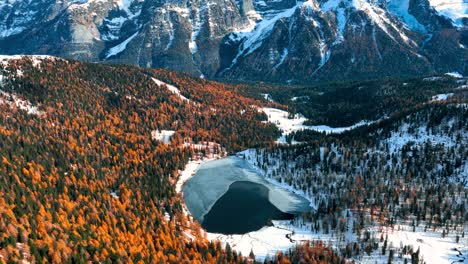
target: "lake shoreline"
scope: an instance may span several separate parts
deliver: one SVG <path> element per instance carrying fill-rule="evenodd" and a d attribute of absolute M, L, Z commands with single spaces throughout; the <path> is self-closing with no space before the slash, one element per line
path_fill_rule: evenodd
<path fill-rule="evenodd" d="M 190 211 L 192 216 L 201 223 L 203 224 L 204 216 L 209 213 L 213 206 L 221 197 L 227 193 L 231 184 L 240 181 L 246 181 L 260 184 L 268 189 L 268 201 L 279 210 L 285 213 L 294 214 L 299 214 L 302 212 L 310 210 L 309 201 L 296 194 L 278 186 L 272 184 L 264 179 L 247 161 L 236 156 L 230 156 L 225 158 L 211 161 L 201 164 L 196 171 L 194 177 L 189 177 L 182 188 L 184 201 Z"/>
<path fill-rule="evenodd" d="M 232 249 L 246 256 L 253 250 L 256 260 L 262 261 L 269 256 L 274 256 L 279 251 L 284 251 L 300 243 L 305 240 L 312 240 L 312 236 L 306 235 L 306 231 L 291 224 L 291 220 L 273 220 L 270 225 L 265 226 L 259 230 L 240 235 L 225 235 L 217 233 L 210 233 L 203 229 L 202 232 L 208 240 L 221 242 L 223 246 L 227 243 L 231 244 Z M 185 215 L 195 220 L 192 214 L 188 209 L 184 197 L 183 187 L 186 182 L 193 177 L 200 167 L 207 162 L 234 156 L 230 155 L 228 156 L 218 156 L 211 158 L 207 158 L 189 161 L 184 170 L 180 172 L 180 176 L 176 184 L 180 189 L 179 193 L 182 197 L 182 204 Z M 259 175 L 263 180 L 270 182 L 270 179 L 266 179 L 263 175 Z M 277 185 L 276 187 L 281 188 L 286 191 L 288 190 L 282 186 Z M 294 233 L 293 239 L 287 237 Z M 238 157 L 240 152 L 234 155 Z M 274 245 L 270 241 L 275 241 Z"/>

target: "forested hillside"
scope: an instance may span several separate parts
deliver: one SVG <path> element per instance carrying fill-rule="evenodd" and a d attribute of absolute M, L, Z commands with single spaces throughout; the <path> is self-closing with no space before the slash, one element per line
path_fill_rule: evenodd
<path fill-rule="evenodd" d="M 279 134 L 273 125 L 261 123 L 266 117 L 251 106 L 257 102 L 234 94 L 223 83 L 203 82 L 170 72 L 122 66 L 113 67 L 96 64 L 87 64 L 48 57 L 2 57 L 0 63 L 0 262 L 14 263 L 23 260 L 37 263 L 134 262 L 161 263 L 241 262 L 247 260 L 230 251 L 224 251 L 219 243 L 211 243 L 202 238 L 199 227 L 182 213 L 180 198 L 175 194 L 174 185 L 180 171 L 194 152 L 190 146 L 191 142 L 214 141 L 220 143 L 230 151 L 252 146 L 266 145 Z M 160 130 L 176 131 L 167 143 L 152 137 L 153 131 Z M 164 85 L 158 86 L 153 78 L 178 86 L 183 99 Z"/>
<path fill-rule="evenodd" d="M 266 94 L 270 100 L 288 107 L 289 111 L 302 114 L 310 120 L 305 124 L 312 125 L 328 125 L 334 127 L 350 126 L 362 120 L 377 120 L 396 112 L 404 110 L 409 110 L 413 107 L 430 101 L 433 96 L 451 92 L 455 89 L 461 87 L 466 88 L 466 81 L 455 78 L 449 75 L 432 76 L 413 78 L 396 78 L 378 79 L 370 81 L 353 81 L 324 83 L 311 86 L 286 86 L 262 83 L 236 86 L 240 93 L 253 98 L 264 99 Z"/>

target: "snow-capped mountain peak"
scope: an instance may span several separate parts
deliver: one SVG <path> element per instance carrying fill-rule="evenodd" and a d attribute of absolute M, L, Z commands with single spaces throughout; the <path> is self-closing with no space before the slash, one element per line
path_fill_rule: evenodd
<path fill-rule="evenodd" d="M 0 53 L 9 54 L 26 53 L 30 54 L 43 53 L 74 58 L 82 60 L 120 62 L 150 67 L 170 68 L 191 73 L 198 76 L 287 82 L 291 83 L 329 79 L 371 78 L 384 76 L 429 74 L 435 71 L 445 72 L 454 70 L 466 74 L 467 43 L 465 37 L 467 16 L 465 0 L 310 0 L 306 1 L 284 0 L 214 0 L 161 1 L 139 0 L 68 0 L 14 1 L 10 0 L 0 3 Z"/>

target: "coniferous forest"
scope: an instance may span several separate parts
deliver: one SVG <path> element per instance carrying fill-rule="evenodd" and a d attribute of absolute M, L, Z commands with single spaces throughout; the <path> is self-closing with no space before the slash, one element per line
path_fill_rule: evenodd
<path fill-rule="evenodd" d="M 410 263 L 432 263 L 419 255 L 419 249 L 408 245 L 394 245 L 383 235 L 382 228 L 398 229 L 407 227 L 414 232 L 432 232 L 444 237 L 452 237 L 460 244 L 467 243 L 468 117 L 466 85 L 450 77 L 379 80 L 291 87 L 263 84 L 229 84 L 195 78 L 190 75 L 157 69 L 87 63 L 50 57 L 25 57 L 0 61 L 0 263 L 256 263 L 255 252 L 245 256 L 233 249 L 230 244 L 207 239 L 205 230 L 184 210 L 184 201 L 174 188 L 187 163 L 197 157 L 202 159 L 213 151 L 220 156 L 248 149 L 240 155 L 267 178 L 296 190 L 311 201 L 312 208 L 291 221 L 291 225 L 325 237 L 332 236 L 336 244 L 318 240 L 301 242 L 289 249 L 264 259 L 265 263 L 358 263 L 367 255 L 378 254 L 385 262 Z M 380 120 L 340 133 L 328 133 L 311 130 L 297 130 L 285 135 L 286 144 L 274 143 L 283 133 L 259 107 L 268 106 L 289 110 L 291 120 L 294 113 L 301 113 L 308 119 L 303 125 L 349 126 L 363 120 Z M 172 131 L 169 140 L 160 139 L 160 131 Z M 437 100 L 437 95 L 451 93 L 449 100 Z M 348 235 L 353 237 L 353 243 L 346 242 Z M 275 100 L 265 100 L 265 93 Z"/>

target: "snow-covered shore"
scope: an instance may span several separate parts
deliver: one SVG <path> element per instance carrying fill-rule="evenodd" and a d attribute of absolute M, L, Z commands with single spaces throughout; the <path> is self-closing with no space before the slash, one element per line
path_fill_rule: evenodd
<path fill-rule="evenodd" d="M 178 180 L 176 184 L 176 190 L 177 194 L 182 192 L 182 188 L 185 182 L 189 179 L 194 176 L 196 172 L 202 163 L 206 162 L 214 159 L 205 159 L 201 160 L 190 160 L 187 164 L 184 170 L 180 172 L 180 175 Z"/>

